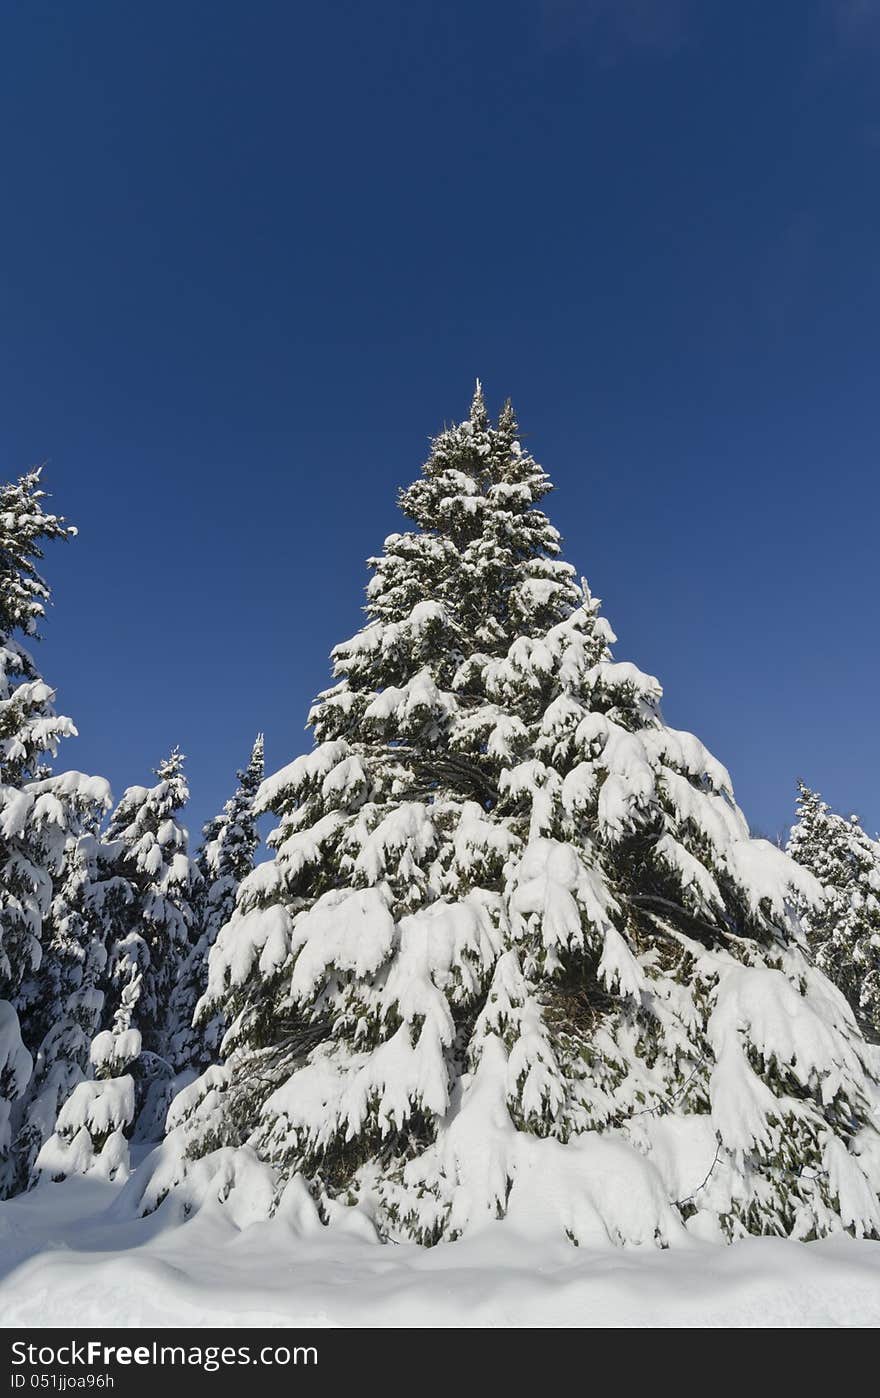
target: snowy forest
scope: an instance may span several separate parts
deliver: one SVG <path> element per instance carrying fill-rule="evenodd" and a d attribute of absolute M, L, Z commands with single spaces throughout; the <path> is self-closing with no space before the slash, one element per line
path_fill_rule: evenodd
<path fill-rule="evenodd" d="M 793 772 L 792 829 L 785 847 L 753 836 L 725 769 L 696 736 L 665 723 L 660 682 L 628 658 L 544 508 L 552 482 L 524 445 L 509 401 L 493 421 L 478 383 L 468 415 L 436 436 L 421 471 L 398 498 L 404 521 L 369 562 L 364 626 L 332 650 L 332 676 L 310 711 L 311 746 L 267 777 L 260 733 L 229 783 L 229 800 L 193 842 L 186 829 L 187 783 L 183 753 L 162 754 L 151 782 L 113 796 L 105 779 L 64 769 L 63 741 L 77 730 L 38 662 L 39 630 L 50 625 L 47 545 L 78 547 L 37 470 L 2 488 L 0 562 L 2 650 L 0 832 L 0 1190 L 7 1201 L 67 1199 L 90 1182 L 108 1191 L 118 1228 L 147 1227 L 154 1217 L 196 1231 L 201 1213 L 227 1216 L 241 1231 L 281 1221 L 313 1247 L 340 1230 L 372 1246 L 410 1243 L 421 1249 L 486 1233 L 547 1238 L 568 1247 L 726 1245 L 748 1237 L 880 1239 L 880 842 L 851 814 L 839 814 Z M 269 814 L 274 826 L 262 851 L 257 821 Z"/>

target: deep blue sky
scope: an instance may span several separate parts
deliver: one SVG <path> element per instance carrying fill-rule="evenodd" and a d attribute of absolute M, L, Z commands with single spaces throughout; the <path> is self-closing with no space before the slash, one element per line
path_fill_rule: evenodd
<path fill-rule="evenodd" d="M 223 801 L 259 727 L 273 768 L 302 751 L 307 702 L 328 680 L 327 651 L 359 626 L 366 557 L 398 523 L 394 492 L 417 474 L 431 432 L 465 412 L 478 373 L 493 409 L 511 393 L 530 446 L 558 483 L 549 510 L 621 638 L 616 653 L 661 676 L 669 721 L 696 731 L 732 770 L 739 799 L 754 826 L 771 836 L 789 823 L 797 775 L 880 828 L 878 598 L 880 235 L 880 0 L 698 0 L 395 0 L 341 4 L 4 0 L 0 8 L 0 460 L 6 476 L 47 459 L 46 482 L 81 536 L 45 560 L 56 598 L 41 650 L 42 668 L 82 733 L 65 747 L 65 764 L 108 774 L 118 795 L 178 741 L 189 756 L 193 830 Z"/>

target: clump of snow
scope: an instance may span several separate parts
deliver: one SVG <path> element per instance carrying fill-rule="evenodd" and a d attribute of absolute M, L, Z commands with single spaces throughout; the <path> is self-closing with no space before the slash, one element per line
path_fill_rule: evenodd
<path fill-rule="evenodd" d="M 64 1134 L 85 1125 L 94 1136 L 105 1137 L 114 1131 L 129 1124 L 132 1119 L 134 1110 L 134 1087 L 133 1078 L 126 1076 L 97 1081 L 89 1080 L 79 1083 L 60 1111 L 58 1118 L 58 1132 Z"/>
<path fill-rule="evenodd" d="M 141 1054 L 142 1040 L 141 1032 L 133 1027 L 118 1033 L 108 1030 L 103 1031 L 96 1035 L 90 1044 L 89 1061 L 96 1071 L 103 1071 L 103 1077 L 120 1071 L 128 1064 L 134 1061 Z"/>

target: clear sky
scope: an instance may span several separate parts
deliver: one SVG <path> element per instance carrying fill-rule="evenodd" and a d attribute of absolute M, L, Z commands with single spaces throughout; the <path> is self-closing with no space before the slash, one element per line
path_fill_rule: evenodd
<path fill-rule="evenodd" d="M 81 528 L 75 544 L 53 547 L 44 568 L 56 592 L 40 663 L 82 736 L 66 745 L 64 764 L 108 775 L 116 791 L 140 781 L 176 741 L 189 754 L 193 830 L 222 802 L 260 727 L 274 768 L 303 751 L 307 703 L 328 682 L 327 651 L 359 626 L 366 558 L 399 523 L 394 493 L 417 474 L 431 432 L 464 414 L 478 373 L 493 411 L 511 394 L 530 447 L 558 484 L 549 511 L 621 638 L 615 652 L 663 679 L 667 720 L 695 731 L 728 766 L 752 826 L 771 836 L 790 823 L 796 776 L 880 829 L 878 596 L 880 236 L 880 0 L 386 0 L 315 4 L 5 0 L 0 7 L 0 459 L 8 476 L 44 459 L 55 505 Z"/>

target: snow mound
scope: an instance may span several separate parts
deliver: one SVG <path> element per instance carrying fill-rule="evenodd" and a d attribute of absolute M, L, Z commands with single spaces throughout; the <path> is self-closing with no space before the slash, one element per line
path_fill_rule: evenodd
<path fill-rule="evenodd" d="M 0 1207 L 3 1271 L 0 1281 L 0 1324 L 6 1327 L 250 1327 L 572 1327 L 762 1327 L 877 1326 L 880 1322 L 880 1245 L 839 1236 L 810 1245 L 756 1237 L 723 1248 L 693 1241 L 673 1249 L 572 1246 L 521 1232 L 510 1217 L 505 1224 L 489 1222 L 474 1238 L 425 1250 L 414 1244 L 382 1247 L 342 1220 L 322 1228 L 301 1179 L 288 1185 L 284 1206 L 271 1222 L 243 1228 L 225 1209 L 205 1210 L 189 1223 L 175 1226 L 164 1210 L 134 1222 L 119 1215 L 119 1187 L 90 1178 L 45 1185 Z"/>

